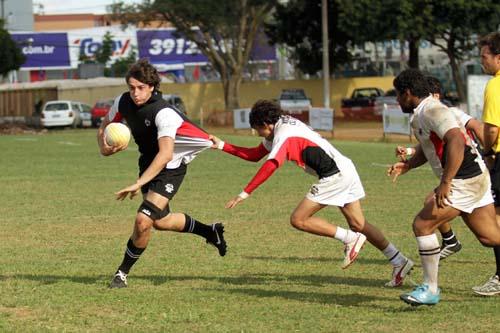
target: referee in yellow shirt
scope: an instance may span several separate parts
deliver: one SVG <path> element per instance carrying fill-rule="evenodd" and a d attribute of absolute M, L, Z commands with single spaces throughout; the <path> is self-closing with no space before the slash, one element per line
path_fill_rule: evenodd
<path fill-rule="evenodd" d="M 485 90 L 484 99 L 483 115 L 482 119 L 484 123 L 484 151 L 490 153 L 495 156 L 494 165 L 490 171 L 491 175 L 492 191 L 495 202 L 497 221 L 500 219 L 500 137 L 499 133 L 500 125 L 500 32 L 493 32 L 481 38 L 479 42 L 481 62 L 484 72 L 494 76 L 488 83 Z M 496 246 L 494 251 L 496 262 L 496 273 L 482 286 L 473 287 L 473 291 L 477 294 L 485 296 L 492 296 L 500 293 L 500 247 Z"/>

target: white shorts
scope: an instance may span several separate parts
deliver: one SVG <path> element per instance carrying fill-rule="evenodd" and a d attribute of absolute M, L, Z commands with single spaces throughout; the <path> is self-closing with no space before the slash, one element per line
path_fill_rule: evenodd
<path fill-rule="evenodd" d="M 483 172 L 482 174 L 472 178 L 466 179 L 452 179 L 450 198 L 451 203 L 448 202 L 449 205 L 456 209 L 466 213 L 471 213 L 476 208 L 482 207 L 494 202 L 491 192 L 491 186 L 490 177 L 488 172 Z"/>
<path fill-rule="evenodd" d="M 361 181 L 354 165 L 350 161 L 336 174 L 329 177 L 321 178 L 318 183 L 312 185 L 309 192 L 307 193 L 306 198 L 312 201 L 320 204 L 343 207 L 347 204 L 363 198 L 365 194 Z"/>

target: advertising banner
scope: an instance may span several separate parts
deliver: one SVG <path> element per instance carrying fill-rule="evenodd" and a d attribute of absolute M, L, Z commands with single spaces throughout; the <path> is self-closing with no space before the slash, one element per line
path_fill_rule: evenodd
<path fill-rule="evenodd" d="M 176 29 L 157 29 L 153 30 L 147 29 L 137 31 L 138 49 L 140 58 L 144 57 L 149 58 L 152 63 L 157 64 L 171 65 L 173 70 L 184 64 L 204 64 L 208 62 L 207 57 L 203 55 L 194 42 L 188 40 L 180 34 L 176 33 Z M 269 45 L 264 37 L 256 39 L 253 50 L 250 57 L 250 61 L 276 61 L 276 52 L 275 47 Z"/>
<path fill-rule="evenodd" d="M 110 33 L 113 44 L 113 53 L 110 60 L 111 63 L 120 58 L 127 57 L 134 49 L 137 49 L 137 41 L 135 32 L 136 28 L 128 28 L 124 30 L 119 26 L 107 26 L 85 29 L 80 29 L 70 30 L 68 33 L 68 38 L 70 53 L 71 65 L 73 68 L 77 68 L 80 62 L 79 60 L 81 56 L 92 59 L 95 55 L 96 51 L 102 46 L 103 40 L 106 33 Z"/>
<path fill-rule="evenodd" d="M 467 104 L 468 114 L 473 117 L 477 119 L 482 119 L 482 114 L 484 102 L 484 94 L 486 86 L 488 82 L 492 77 L 488 75 L 467 75 Z"/>
<path fill-rule="evenodd" d="M 411 135 L 409 115 L 402 112 L 401 107 L 397 104 L 384 104 L 383 113 L 383 129 L 384 133 L 403 134 L 407 135 Z"/>
<path fill-rule="evenodd" d="M 70 67 L 70 60 L 68 42 L 68 38 L 66 33 L 20 33 L 12 32 L 11 35 L 13 40 L 17 42 L 26 59 L 25 63 L 20 68 L 26 70 L 35 69 L 61 69 Z"/>

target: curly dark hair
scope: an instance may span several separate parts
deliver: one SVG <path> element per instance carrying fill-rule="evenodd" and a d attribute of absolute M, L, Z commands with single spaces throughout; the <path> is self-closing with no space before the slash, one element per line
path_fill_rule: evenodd
<path fill-rule="evenodd" d="M 432 94 L 438 94 L 442 97 L 443 93 L 441 82 L 436 77 L 432 76 L 426 76 L 427 84 L 428 82 L 429 89 Z"/>
<path fill-rule="evenodd" d="M 421 98 L 427 97 L 430 93 L 429 85 L 424 74 L 420 71 L 416 69 L 408 69 L 403 71 L 394 79 L 393 84 L 395 88 L 399 93 L 403 93 L 409 90 L 412 95 Z"/>
<path fill-rule="evenodd" d="M 150 64 L 146 58 L 142 58 L 135 63 L 131 65 L 126 75 L 126 79 L 127 85 L 131 77 L 139 81 L 155 88 L 155 90 L 159 90 L 161 80 L 157 70 L 154 66 Z"/>
<path fill-rule="evenodd" d="M 479 48 L 481 48 L 484 46 L 488 46 L 489 49 L 492 54 L 496 55 L 500 54 L 500 32 L 492 32 L 488 34 L 479 39 Z"/>
<path fill-rule="evenodd" d="M 250 124 L 253 129 L 257 126 L 263 126 L 266 124 L 275 124 L 280 118 L 283 114 L 281 107 L 277 103 L 270 100 L 258 100 L 253 106 L 250 113 L 249 118 Z"/>

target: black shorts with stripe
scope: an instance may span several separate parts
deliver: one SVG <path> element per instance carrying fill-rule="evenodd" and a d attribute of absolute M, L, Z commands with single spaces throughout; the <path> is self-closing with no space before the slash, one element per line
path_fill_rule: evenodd
<path fill-rule="evenodd" d="M 141 192 L 145 195 L 148 191 L 152 191 L 161 195 L 171 200 L 175 195 L 179 189 L 181 185 L 185 175 L 187 171 L 187 165 L 181 164 L 178 168 L 174 169 L 168 169 L 164 168 L 158 175 L 145 185 L 141 187 Z"/>
<path fill-rule="evenodd" d="M 494 203 L 495 207 L 500 207 L 500 153 L 495 154 L 495 159 L 493 169 L 490 170 L 491 188 L 492 194 L 494 199 Z"/>

